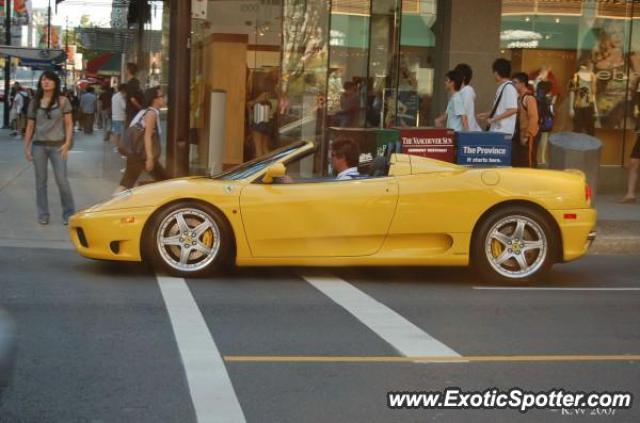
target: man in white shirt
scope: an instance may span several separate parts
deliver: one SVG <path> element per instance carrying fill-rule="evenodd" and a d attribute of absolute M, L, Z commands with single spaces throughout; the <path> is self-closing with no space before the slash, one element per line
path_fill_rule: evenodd
<path fill-rule="evenodd" d="M 353 140 L 346 138 L 340 138 L 332 143 L 331 148 L 331 165 L 335 172 L 337 173 L 336 180 L 347 180 L 359 178 L 358 166 L 360 153 L 358 145 Z"/>
<path fill-rule="evenodd" d="M 463 105 L 468 124 L 468 131 L 480 131 L 482 130 L 478 123 L 477 123 L 475 111 L 475 104 L 476 94 L 474 88 L 468 84 L 470 84 L 473 75 L 472 68 L 467 64 L 463 63 L 458 65 L 453 69 L 461 73 L 463 77 L 462 87 L 459 91 L 463 101 Z"/>
<path fill-rule="evenodd" d="M 485 119 L 490 126 L 489 131 L 494 132 L 506 133 L 512 136 L 515 134 L 518 105 L 518 94 L 513 84 L 510 79 L 511 69 L 511 64 L 508 60 L 500 58 L 494 61 L 492 68 L 495 79 L 499 84 L 491 113 L 483 113 L 477 116 L 480 119 Z"/>
<path fill-rule="evenodd" d="M 126 84 L 120 84 L 118 88 L 118 92 L 113 95 L 112 100 L 112 127 L 111 131 L 113 139 L 112 139 L 117 145 L 119 138 L 123 136 L 126 117 Z"/>
<path fill-rule="evenodd" d="M 15 130 L 9 135 L 20 137 L 24 130 L 24 125 L 22 124 L 24 120 L 24 113 L 23 113 L 25 97 L 23 93 L 22 88 L 18 88 L 18 89 L 14 97 L 11 111 L 11 115 L 15 117 Z"/>

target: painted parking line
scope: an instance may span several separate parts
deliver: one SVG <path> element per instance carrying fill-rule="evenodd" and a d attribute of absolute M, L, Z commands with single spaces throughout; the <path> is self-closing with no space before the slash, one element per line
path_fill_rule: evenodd
<path fill-rule="evenodd" d="M 351 314 L 394 348 L 402 355 L 408 357 L 430 357 L 434 356 L 461 357 L 458 353 L 433 337 L 397 313 L 342 279 L 332 276 L 302 276 L 305 280 Z"/>
<path fill-rule="evenodd" d="M 506 291 L 510 290 L 517 291 L 613 291 L 611 292 L 620 291 L 640 291 L 640 287 L 506 287 L 496 286 L 490 287 L 474 286 L 473 289 L 478 290 L 489 290 Z"/>
<path fill-rule="evenodd" d="M 526 362 L 640 362 L 640 355 L 501 355 L 495 356 L 417 356 L 411 357 L 389 356 L 224 356 L 225 361 L 229 362 L 262 363 L 453 363 L 503 363 Z"/>
<path fill-rule="evenodd" d="M 245 417 L 228 374 L 223 360 L 200 311 L 184 279 L 171 277 L 157 276 L 158 283 L 169 315 L 181 357 L 198 423 L 219 422 L 246 422 Z"/>

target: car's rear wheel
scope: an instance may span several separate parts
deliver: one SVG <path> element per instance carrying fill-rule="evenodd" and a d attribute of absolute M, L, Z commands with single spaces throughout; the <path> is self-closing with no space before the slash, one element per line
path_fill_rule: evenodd
<path fill-rule="evenodd" d="M 146 254 L 151 261 L 153 267 L 177 276 L 201 276 L 219 268 L 229 256 L 231 249 L 231 238 L 227 223 L 214 208 L 198 203 L 182 202 L 165 208 L 156 214 L 148 226 L 145 236 L 145 248 Z"/>
<path fill-rule="evenodd" d="M 474 265 L 486 279 L 497 281 L 529 281 L 536 280 L 547 272 L 553 264 L 555 255 L 554 247 L 558 244 L 555 232 L 545 216 L 539 211 L 532 208 L 513 206 L 493 211 L 480 225 L 474 239 L 472 257 Z"/>

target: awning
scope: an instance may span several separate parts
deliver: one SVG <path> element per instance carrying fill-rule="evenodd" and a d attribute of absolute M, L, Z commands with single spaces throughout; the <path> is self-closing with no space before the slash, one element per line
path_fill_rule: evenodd
<path fill-rule="evenodd" d="M 119 75 L 121 71 L 121 54 L 109 53 L 104 53 L 87 62 L 87 66 L 86 70 L 88 74 L 95 75 Z"/>

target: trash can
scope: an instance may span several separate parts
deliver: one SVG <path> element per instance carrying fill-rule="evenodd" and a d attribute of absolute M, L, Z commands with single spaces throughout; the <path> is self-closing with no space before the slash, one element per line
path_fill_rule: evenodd
<path fill-rule="evenodd" d="M 599 139 L 589 135 L 581 133 L 567 132 L 560 132 L 551 135 L 549 139 L 549 168 L 558 170 L 569 169 L 577 169 L 584 172 L 588 182 L 592 189 L 593 196 L 595 199 L 601 157 L 602 143 Z"/>
<path fill-rule="evenodd" d="M 477 167 L 500 167 L 511 166 L 511 149 L 512 145 L 511 140 L 512 136 L 508 134 L 496 132 L 457 132 L 456 135 L 457 140 L 456 145 L 457 152 L 456 157 L 457 164 L 466 166 Z"/>

